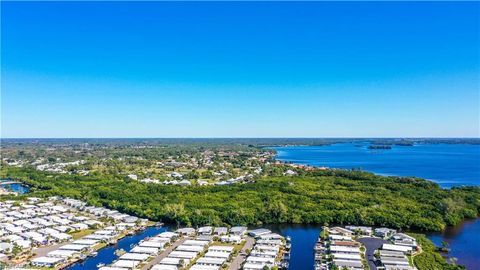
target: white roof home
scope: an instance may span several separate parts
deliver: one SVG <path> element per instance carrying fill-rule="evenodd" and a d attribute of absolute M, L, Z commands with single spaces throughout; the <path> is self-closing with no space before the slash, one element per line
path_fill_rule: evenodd
<path fill-rule="evenodd" d="M 72 239 L 72 236 L 68 234 L 62 233 L 53 233 L 55 234 L 51 234 L 50 236 L 55 239 L 59 241 L 64 241 Z"/>
<path fill-rule="evenodd" d="M 99 242 L 99 240 L 89 239 L 80 239 L 73 241 L 72 244 L 83 245 L 92 246 Z"/>
<path fill-rule="evenodd" d="M 85 250 L 89 248 L 89 245 L 72 244 L 69 244 L 59 247 L 60 250 L 67 250 L 80 251 Z"/>
<path fill-rule="evenodd" d="M 203 256 L 206 257 L 215 258 L 219 258 L 228 259 L 230 257 L 230 253 L 228 252 L 219 252 L 209 251 Z"/>
<path fill-rule="evenodd" d="M 333 253 L 347 253 L 351 254 L 351 253 L 355 254 L 359 254 L 360 252 L 359 248 L 358 247 L 354 247 L 342 246 L 331 245 L 330 247 L 330 251 Z"/>
<path fill-rule="evenodd" d="M 157 264 L 158 265 L 154 265 L 151 269 L 152 270 L 177 270 L 178 268 L 177 266 L 173 265 Z"/>
<path fill-rule="evenodd" d="M 135 253 L 153 254 L 157 254 L 159 250 L 158 248 L 148 247 L 143 247 L 137 246 L 130 250 L 132 251 L 129 252 Z"/>
<path fill-rule="evenodd" d="M 383 250 L 398 251 L 406 253 L 412 251 L 412 247 L 408 246 L 397 245 L 389 244 L 383 244 L 382 247 Z"/>
<path fill-rule="evenodd" d="M 140 245 L 137 246 L 144 247 L 152 247 L 161 249 L 162 248 L 165 246 L 165 242 L 153 241 L 144 241 L 138 244 Z"/>
<path fill-rule="evenodd" d="M 52 267 L 64 261 L 66 259 L 64 258 L 47 257 L 43 256 L 45 257 L 39 257 L 32 260 L 31 263 L 33 266 L 44 267 Z"/>
<path fill-rule="evenodd" d="M 129 260 L 142 261 L 146 260 L 151 256 L 147 254 L 135 253 L 126 253 L 119 258 L 121 260 Z"/>
<path fill-rule="evenodd" d="M 248 256 L 246 260 L 247 263 L 259 264 L 268 265 L 273 265 L 275 261 L 275 259 L 273 258 L 257 257 L 253 256 Z"/>
<path fill-rule="evenodd" d="M 77 251 L 71 250 L 55 250 L 48 253 L 47 252 L 47 257 L 64 258 L 69 258 L 78 253 Z"/>
<path fill-rule="evenodd" d="M 186 240 L 183 244 L 184 245 L 192 245 L 205 247 L 206 246 L 209 244 L 209 241 L 190 240 Z"/>
<path fill-rule="evenodd" d="M 272 258 L 276 258 L 277 254 L 277 252 L 273 251 L 264 251 L 252 250 L 250 253 L 251 256 L 261 257 Z"/>
<path fill-rule="evenodd" d="M 84 230 L 89 228 L 89 225 L 82 223 L 77 223 L 70 225 L 70 226 L 77 230 Z"/>
<path fill-rule="evenodd" d="M 0 242 L 0 252 L 4 252 L 7 253 L 11 251 L 13 247 L 13 244 L 8 242 Z"/>
<path fill-rule="evenodd" d="M 252 263 L 248 262 L 244 264 L 243 269 L 244 270 L 263 270 L 265 265 L 268 265 L 266 264 L 261 264 L 263 263 L 257 264 L 259 263 Z"/>
<path fill-rule="evenodd" d="M 196 252 L 196 253 L 200 252 L 204 250 L 204 247 L 202 246 L 184 245 L 180 245 L 174 250 L 179 251 Z"/>
<path fill-rule="evenodd" d="M 173 232 L 164 232 L 160 233 L 159 235 L 156 235 L 159 237 L 168 238 L 172 239 L 170 238 L 178 237 L 178 234 L 177 234 Z"/>
<path fill-rule="evenodd" d="M 216 227 L 214 230 L 214 235 L 224 235 L 228 233 L 228 228 L 226 227 Z"/>
<path fill-rule="evenodd" d="M 248 234 L 253 237 L 255 237 L 255 238 L 260 236 L 264 234 L 270 234 L 271 232 L 270 230 L 261 228 L 262 229 L 256 229 L 248 231 Z"/>
<path fill-rule="evenodd" d="M 114 267 L 118 267 L 122 268 L 133 269 L 140 263 L 139 261 L 127 260 L 117 260 L 116 262 L 111 265 Z"/>
<path fill-rule="evenodd" d="M 98 241 L 102 240 L 105 240 L 110 238 L 109 236 L 103 235 L 89 234 L 91 235 L 87 235 L 82 238 L 84 239 L 100 240 Z"/>
<path fill-rule="evenodd" d="M 183 235 L 194 235 L 196 232 L 194 228 L 181 228 L 176 230 L 177 233 Z"/>
<path fill-rule="evenodd" d="M 199 258 L 196 262 L 196 264 L 203 265 L 213 265 L 220 266 L 224 264 L 226 260 L 223 258 L 215 258 L 201 257 L 203 258 Z"/>
<path fill-rule="evenodd" d="M 246 233 L 247 229 L 247 227 L 239 226 L 235 226 L 230 229 L 230 233 L 233 234 L 238 235 L 242 235 Z"/>
<path fill-rule="evenodd" d="M 163 258 L 159 263 L 159 264 L 166 265 L 172 265 L 179 266 L 183 267 L 189 264 L 190 262 L 190 260 L 188 259 L 177 258 L 169 257 L 165 257 L 167 258 Z M 183 260 L 183 264 L 182 266 L 182 262 Z"/>
<path fill-rule="evenodd" d="M 212 234 L 212 232 L 213 228 L 210 226 L 204 226 L 206 227 L 201 227 L 198 229 L 198 233 L 201 234 L 208 235 Z"/>
<path fill-rule="evenodd" d="M 26 240 L 20 239 L 22 240 L 16 240 L 15 243 L 16 244 L 22 248 L 25 249 L 32 247 L 32 242 L 30 240 Z"/>
<path fill-rule="evenodd" d="M 191 259 L 194 259 L 197 255 L 199 253 L 195 252 L 191 252 L 177 251 L 172 251 L 168 256 L 168 257 L 173 258 Z"/>
<path fill-rule="evenodd" d="M 205 265 L 196 264 L 194 265 L 189 269 L 192 270 L 219 270 L 220 268 L 219 266 Z"/>
<path fill-rule="evenodd" d="M 209 252 L 222 252 L 231 253 L 233 251 L 234 247 L 232 246 L 223 246 L 213 245 L 215 246 L 210 246 L 208 249 Z"/>

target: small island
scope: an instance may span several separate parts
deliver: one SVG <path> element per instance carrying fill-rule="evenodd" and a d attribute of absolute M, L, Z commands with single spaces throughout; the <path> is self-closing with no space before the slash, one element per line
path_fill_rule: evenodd
<path fill-rule="evenodd" d="M 388 150 L 392 149 L 392 147 L 388 145 L 372 145 L 368 146 L 368 149 L 375 150 Z"/>

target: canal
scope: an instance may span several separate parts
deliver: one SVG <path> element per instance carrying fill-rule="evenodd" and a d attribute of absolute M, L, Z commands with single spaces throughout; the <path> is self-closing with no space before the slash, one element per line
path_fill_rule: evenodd
<path fill-rule="evenodd" d="M 94 270 L 98 269 L 97 265 L 101 263 L 107 265 L 119 258 L 115 253 L 116 250 L 121 249 L 126 250 L 124 251 L 129 252 L 134 245 L 138 243 L 145 238 L 154 236 L 162 232 L 167 231 L 168 228 L 164 227 L 149 227 L 142 231 L 141 231 L 134 235 L 125 237 L 118 241 L 116 245 L 111 245 L 99 250 L 97 255 L 93 257 L 89 257 L 82 262 L 76 263 L 65 269 L 70 270 Z"/>

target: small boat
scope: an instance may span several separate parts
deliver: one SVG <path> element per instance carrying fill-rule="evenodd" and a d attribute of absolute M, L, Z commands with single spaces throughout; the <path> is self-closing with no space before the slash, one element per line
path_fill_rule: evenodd
<path fill-rule="evenodd" d="M 158 222 L 154 225 L 157 227 L 161 227 L 165 224 L 162 222 Z"/>
<path fill-rule="evenodd" d="M 95 266 L 97 266 L 97 268 L 101 268 L 101 267 L 105 266 L 105 263 L 99 263 Z"/>
<path fill-rule="evenodd" d="M 99 254 L 98 253 L 98 252 L 95 251 L 90 253 L 89 252 L 88 256 L 93 257 Z"/>

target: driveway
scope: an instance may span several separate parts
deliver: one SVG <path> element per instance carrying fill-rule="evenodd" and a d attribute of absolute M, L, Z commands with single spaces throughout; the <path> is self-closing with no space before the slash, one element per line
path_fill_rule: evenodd
<path fill-rule="evenodd" d="M 248 255 L 247 253 L 246 255 L 246 250 L 249 249 L 251 250 L 255 242 L 255 240 L 251 237 L 248 236 L 247 235 L 245 244 L 238 254 L 232 262 L 229 267 L 229 270 L 237 270 L 241 268 L 241 265 L 245 260 Z"/>
<path fill-rule="evenodd" d="M 366 256 L 367 261 L 371 270 L 377 270 L 377 266 L 375 263 L 375 259 L 374 254 L 375 250 L 379 249 L 384 243 L 388 243 L 389 242 L 383 239 L 370 237 L 365 237 L 363 238 L 358 238 L 357 241 L 361 243 L 365 246 L 366 250 L 365 254 Z"/>
<path fill-rule="evenodd" d="M 185 240 L 190 239 L 188 238 L 182 238 L 176 241 L 152 260 L 142 267 L 142 270 L 146 270 L 159 263 L 162 259 L 166 257 L 177 247 L 182 244 Z"/>

